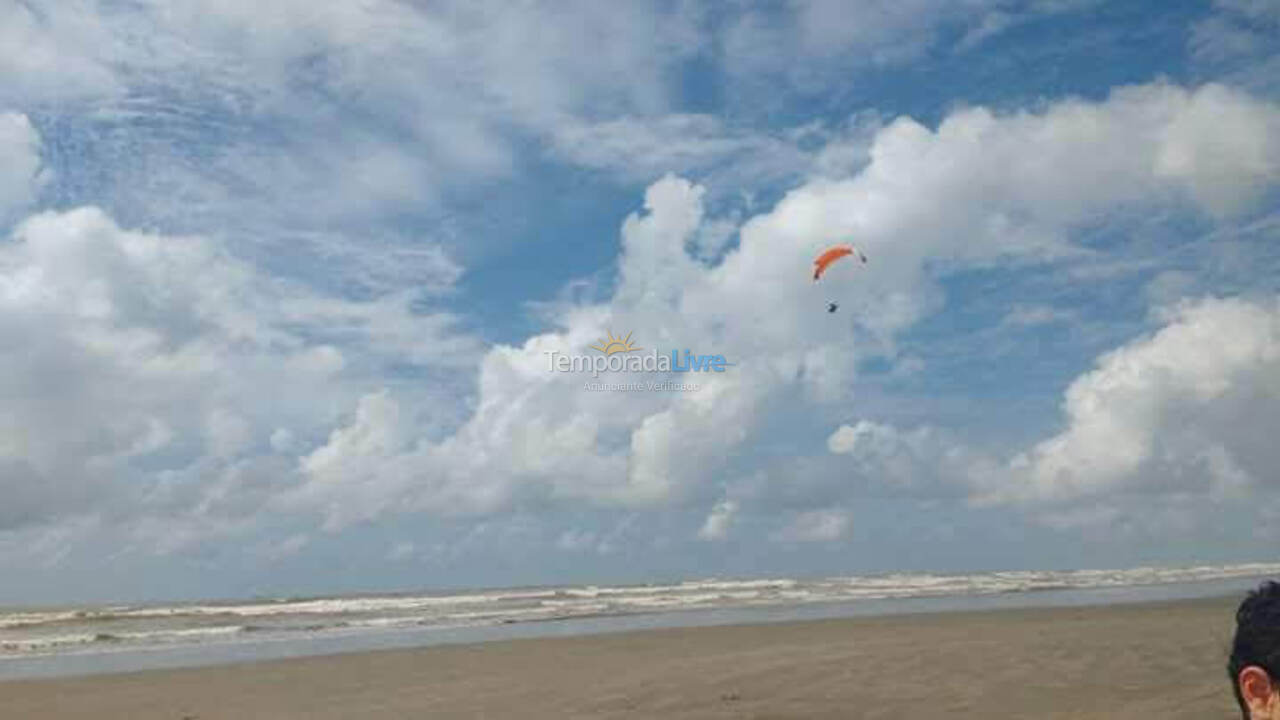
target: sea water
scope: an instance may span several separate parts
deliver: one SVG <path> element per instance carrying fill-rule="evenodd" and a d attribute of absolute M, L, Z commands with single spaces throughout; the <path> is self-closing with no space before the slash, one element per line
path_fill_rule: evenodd
<path fill-rule="evenodd" d="M 670 627 L 769 622 L 902 613 L 1153 601 L 1237 594 L 1257 584 L 1259 578 L 1280 576 L 1280 564 L 1241 565 L 1107 570 L 1019 571 L 960 574 L 895 574 L 822 578 L 704 579 L 665 584 L 541 587 L 454 592 L 81 607 L 0 609 L 0 679 L 88 674 L 453 643 Z"/>

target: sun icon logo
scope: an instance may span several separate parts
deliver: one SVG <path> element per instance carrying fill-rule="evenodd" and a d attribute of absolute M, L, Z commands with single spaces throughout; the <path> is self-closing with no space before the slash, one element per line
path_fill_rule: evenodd
<path fill-rule="evenodd" d="M 610 330 L 606 339 L 600 340 L 599 344 L 590 346 L 591 348 L 599 351 L 608 356 L 617 353 L 623 353 L 636 351 L 642 349 L 631 344 L 631 332 L 624 338 L 620 338 L 614 337 Z"/>

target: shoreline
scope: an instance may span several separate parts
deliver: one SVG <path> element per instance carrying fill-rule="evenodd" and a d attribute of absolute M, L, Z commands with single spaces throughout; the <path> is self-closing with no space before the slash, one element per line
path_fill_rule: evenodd
<path fill-rule="evenodd" d="M 438 717 L 895 717 L 931 708 L 964 717 L 1131 717 L 1158 712 L 1170 717 L 1231 717 L 1233 706 L 1223 667 L 1237 596 L 1096 606 L 964 610 L 751 624 L 669 628 L 333 654 L 208 666 L 64 678 L 0 681 L 6 709 L 19 718 L 287 718 L 400 717 L 417 713 Z"/>
<path fill-rule="evenodd" d="M 700 607 L 625 613 L 603 613 L 511 622 L 373 628 L 353 626 L 327 632 L 295 634 L 239 633 L 194 643 L 138 645 L 102 641 L 72 651 L 0 656 L 0 681 L 25 679 L 88 676 L 136 671 L 204 667 L 277 659 L 302 658 L 352 652 L 417 648 L 501 641 L 520 638 L 565 637 L 669 628 L 687 628 L 784 623 L 798 621 L 1025 608 L 1105 606 L 1222 597 L 1239 597 L 1259 581 L 1257 577 L 1239 577 L 1179 583 L 1087 588 L 1064 588 L 977 595 L 947 595 L 800 603 L 767 603 L 748 606 Z M 504 589 L 495 592 L 505 596 L 512 591 Z"/>

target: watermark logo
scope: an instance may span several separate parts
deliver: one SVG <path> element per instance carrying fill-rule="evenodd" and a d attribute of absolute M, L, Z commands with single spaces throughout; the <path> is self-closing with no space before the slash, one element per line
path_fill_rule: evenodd
<path fill-rule="evenodd" d="M 632 333 L 628 333 L 625 339 L 615 338 L 610 330 L 605 339 L 600 340 L 598 345 L 592 345 L 590 347 L 603 353 L 607 356 L 611 356 L 617 353 L 629 353 L 643 350 L 631 342 Z"/>
<path fill-rule="evenodd" d="M 619 383 L 615 383 L 596 381 L 587 381 L 584 385 L 585 390 L 591 392 L 626 392 L 649 393 L 674 392 L 696 392 L 700 390 L 701 386 L 697 384 L 671 381 Z"/>
<path fill-rule="evenodd" d="M 611 330 L 598 343 L 589 347 L 599 354 L 570 354 L 553 350 L 543 351 L 548 359 L 548 370 L 552 372 L 573 373 L 589 372 L 596 379 L 604 372 L 657 373 L 696 373 L 709 372 L 722 373 L 735 364 L 720 354 L 701 354 L 687 348 L 662 352 L 651 348 L 647 353 L 632 341 L 632 333 L 616 337 Z"/>

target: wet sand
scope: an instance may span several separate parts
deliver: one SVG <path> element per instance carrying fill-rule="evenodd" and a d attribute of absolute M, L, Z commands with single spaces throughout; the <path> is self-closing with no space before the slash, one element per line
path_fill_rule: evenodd
<path fill-rule="evenodd" d="M 1224 670 L 1236 599 L 1083 608 L 1007 610 L 831 620 L 770 625 L 672 629 L 349 654 L 200 668 L 0 683 L 0 717 L 113 720 L 412 718 L 861 718 L 953 717 L 968 718 L 1237 718 Z"/>

